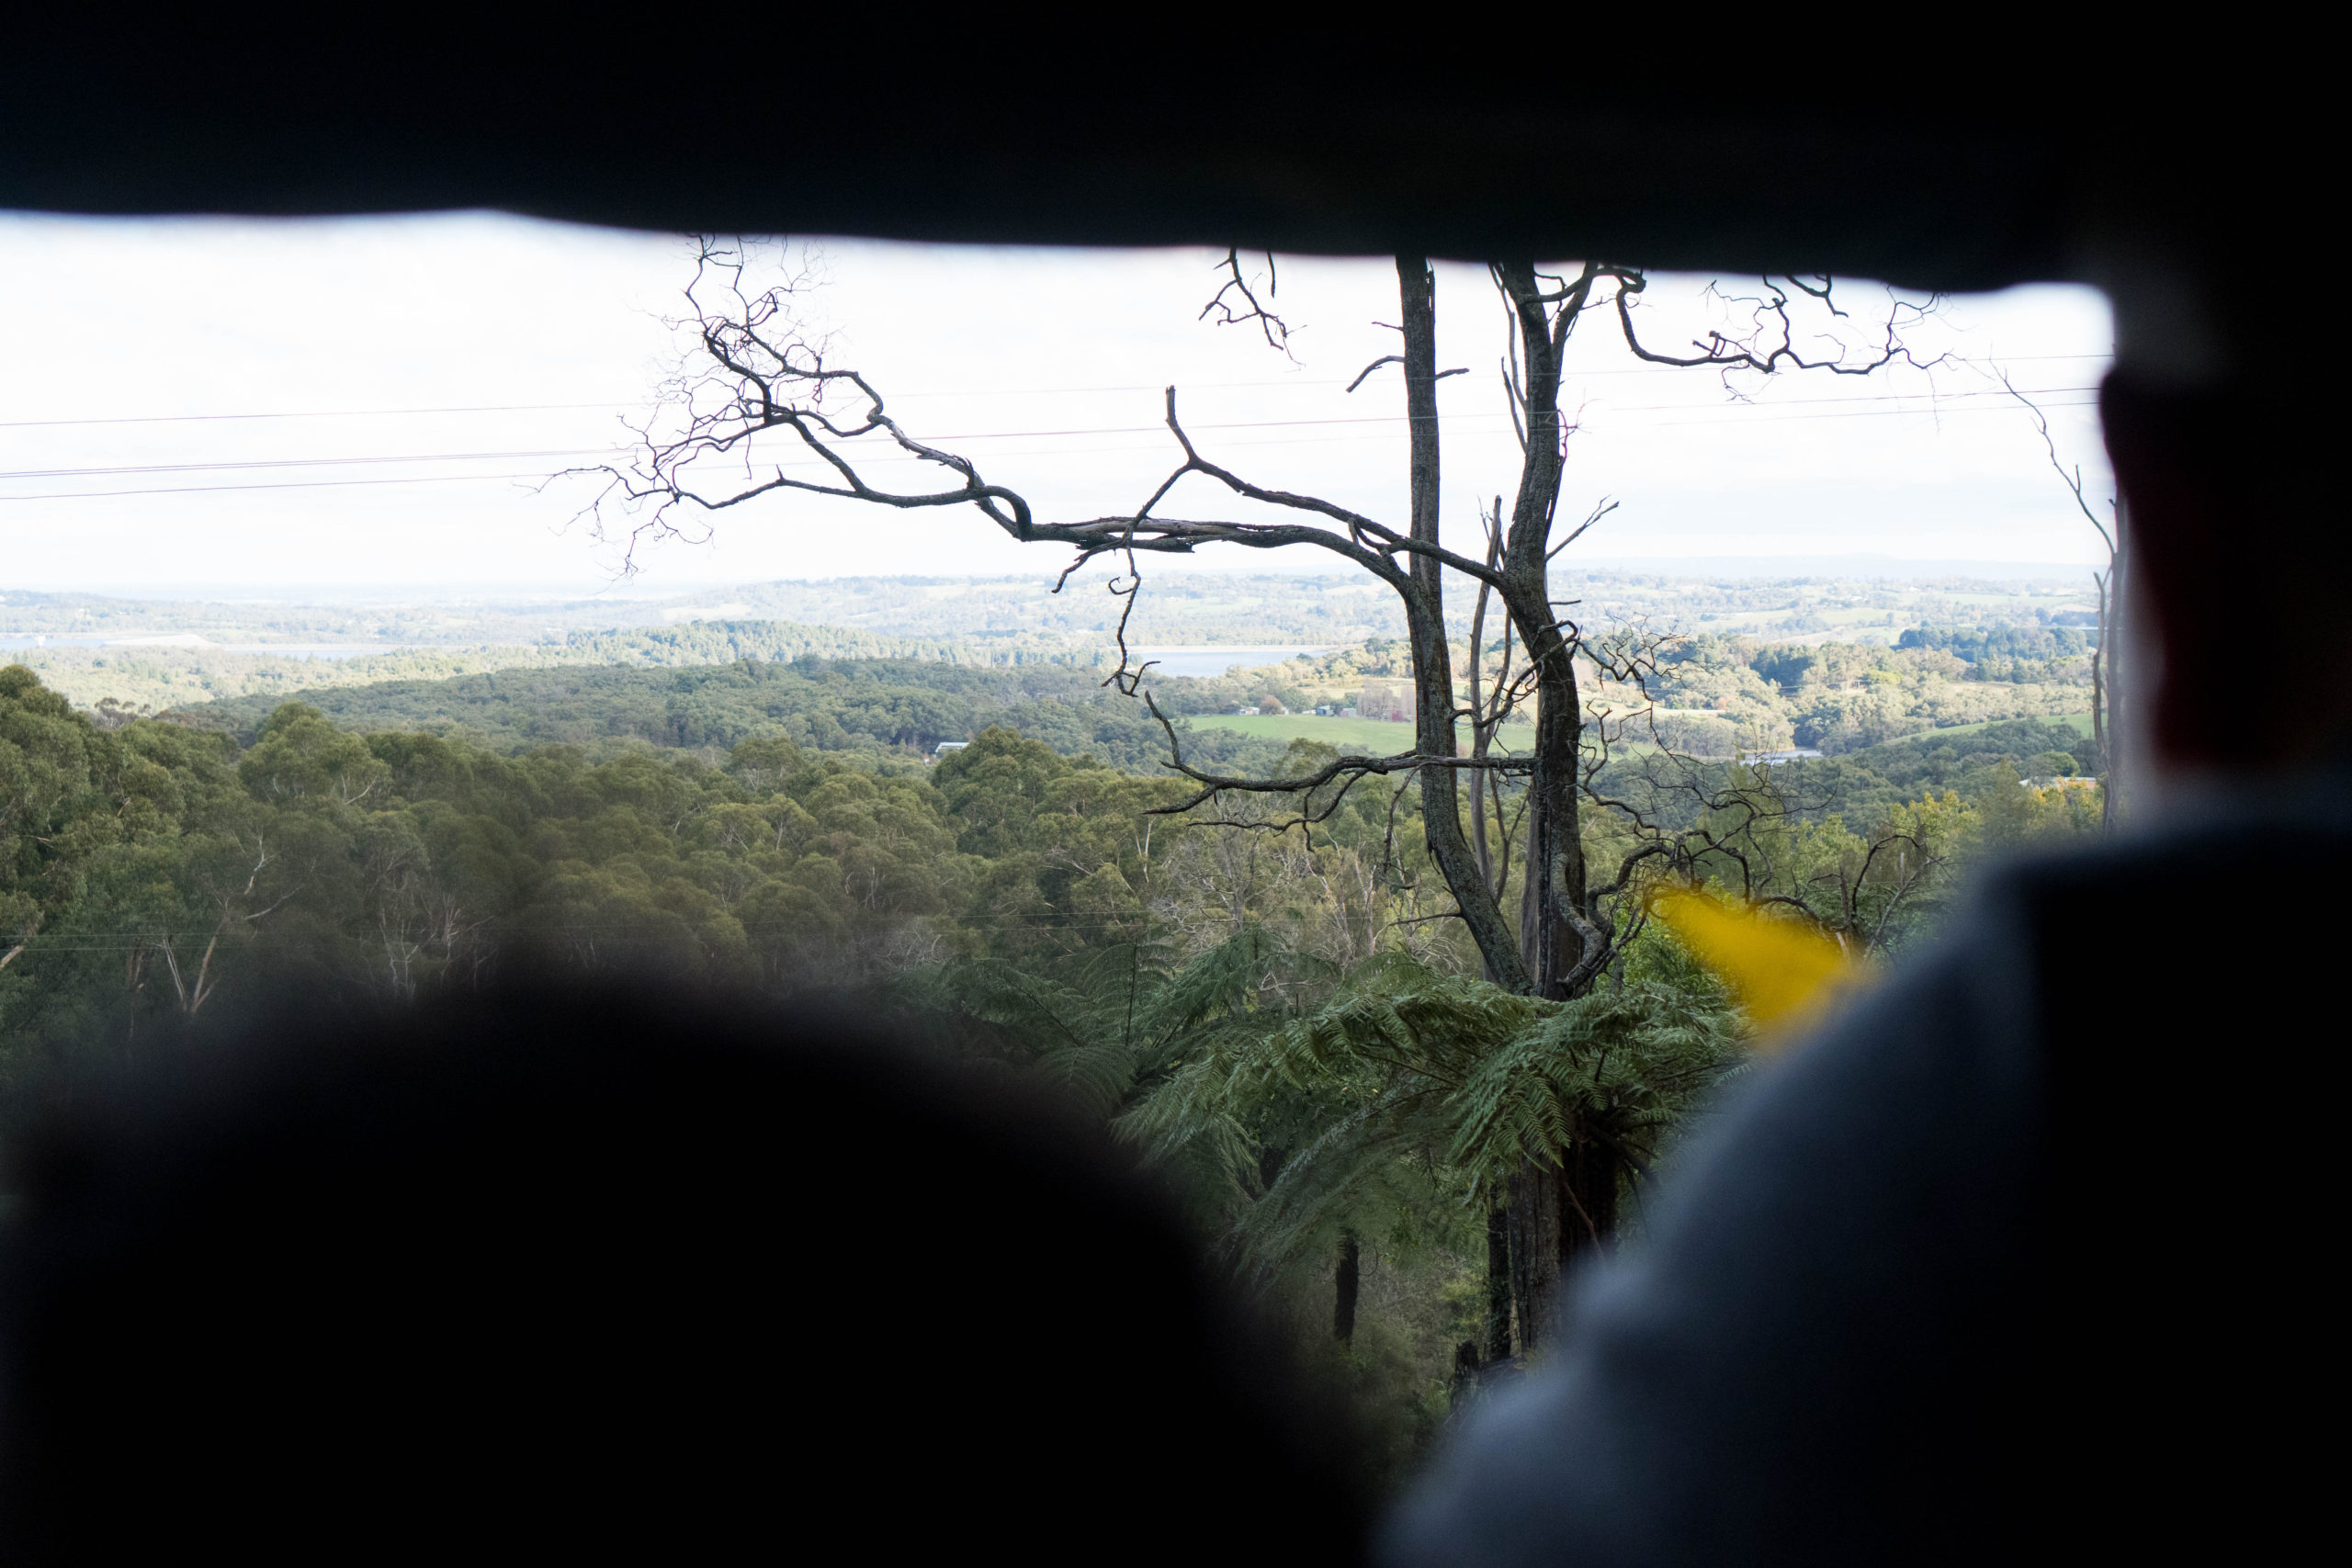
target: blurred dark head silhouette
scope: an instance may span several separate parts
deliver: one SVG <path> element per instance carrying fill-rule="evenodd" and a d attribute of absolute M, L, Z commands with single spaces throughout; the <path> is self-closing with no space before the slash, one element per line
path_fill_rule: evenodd
<path fill-rule="evenodd" d="M 376 1014 L 311 1017 L 290 1006 L 180 1044 L 125 1081 L 65 1097 L 17 1148 L 0 1273 L 0 1553 L 15 1562 L 192 1545 L 315 1556 L 482 1545 L 674 1553 L 742 1542 L 893 1560 L 1002 1550 L 1026 1561 L 1351 1560 L 1363 1517 L 1339 1425 L 1316 1416 L 1276 1353 L 1222 1298 L 1180 1224 L 1108 1144 L 1001 1091 L 977 1095 L 874 1031 L 824 1010 L 729 1007 L 658 991 L 533 985 Z"/>

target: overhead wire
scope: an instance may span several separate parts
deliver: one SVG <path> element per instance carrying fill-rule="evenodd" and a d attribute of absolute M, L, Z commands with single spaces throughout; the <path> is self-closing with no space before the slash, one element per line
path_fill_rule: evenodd
<path fill-rule="evenodd" d="M 155 415 L 130 415 L 39 420 L 0 421 L 0 429 L 29 429 L 158 423 L 285 420 L 289 419 L 392 417 L 442 414 L 619 409 L 628 406 L 616 400 L 593 402 L 458 406 L 372 410 L 330 410 Z"/>
<path fill-rule="evenodd" d="M 455 453 L 381 455 L 338 457 L 265 458 L 175 464 L 102 465 L 81 468 L 0 471 L 0 481 L 45 479 L 128 477 L 136 475 L 460 461 L 509 461 L 532 457 L 614 457 L 627 455 L 622 449 L 605 446 Z M 1877 394 L 1740 404 L 1740 413 L 1660 422 L 1663 428 L 1728 423 L 1778 423 L 1810 419 L 2005 412 L 2008 404 L 1944 407 L 1953 398 L 2007 396 L 1988 391 L 1946 394 Z M 0 495 L 0 502 L 297 488 L 343 488 L 361 485 L 548 478 L 544 472 L 495 475 L 390 476 L 374 479 L 241 485 L 194 485 Z M 1159 434 L 1164 424 L 968 432 L 925 436 L 935 443 Z M 1378 414 L 1285 420 L 1209 421 L 1189 425 L 1189 429 L 1227 431 L 1403 423 L 1405 414 Z M 1706 412 L 1708 405 L 1681 403 L 1627 406 L 1610 412 Z M 2087 386 L 2026 389 L 2029 396 L 2071 396 L 2097 390 Z M 1498 412 L 1452 415 L 1455 429 L 1464 423 L 1500 421 Z M 1273 441 L 1232 443 L 1238 446 L 1320 445 L 1318 438 L 1285 438 Z M 1781 407 L 1838 405 L 1826 412 L 1774 415 Z M 891 452 L 866 462 L 928 462 L 913 455 Z M 1129 446 L 1085 448 L 1085 456 L 1140 449 Z M 1899 408 L 1849 408 L 1848 404 L 1905 403 Z M 1001 457 L 1055 455 L 1044 452 L 997 454 Z M 2086 403 L 2051 403 L 2050 408 L 2092 406 Z"/>
<path fill-rule="evenodd" d="M 616 449 L 607 446 L 591 448 L 534 449 L 488 452 L 364 456 L 345 457 L 273 458 L 164 464 L 96 466 L 88 468 L 0 471 L 0 480 L 230 470 L 259 468 L 347 466 L 423 462 L 492 460 L 519 460 L 524 458 L 607 455 Z"/>
<path fill-rule="evenodd" d="M 616 412 L 643 406 L 640 400 L 609 400 L 581 402 L 431 406 L 383 409 L 298 410 L 218 413 L 118 415 L 33 420 L 0 421 L 0 429 L 42 429 L 126 424 L 426 416 L 469 413 L 574 411 L 605 409 Z M 1159 392 L 1165 384 L 907 389 L 891 392 L 890 400 L 935 398 L 1054 395 L 1132 391 Z M 1346 385 L 1346 378 L 1286 377 L 1240 380 L 1184 382 L 1186 386 L 1201 389 Z M 1675 373 L 1674 367 L 1632 367 L 1577 371 L 1573 379 L 1609 376 L 1657 376 Z M 2010 364 L 2060 360 L 2108 360 L 2110 353 L 2086 353 L 1998 356 L 1998 363 Z"/>
<path fill-rule="evenodd" d="M 221 492 L 502 480 L 543 480 L 550 477 L 542 470 L 504 474 L 475 474 L 381 477 L 334 480 L 288 481 L 269 483 L 150 487 L 107 491 L 82 491 L 0 496 L 0 502 Z"/>

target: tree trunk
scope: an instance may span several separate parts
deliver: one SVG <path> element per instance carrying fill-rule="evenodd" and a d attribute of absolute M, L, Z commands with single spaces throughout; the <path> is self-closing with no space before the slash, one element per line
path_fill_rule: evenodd
<path fill-rule="evenodd" d="M 1500 594 L 1536 676 L 1535 729 L 1518 953 L 1532 995 L 1562 1000 L 1589 987 L 1606 957 L 1606 934 L 1593 930 L 1588 916 L 1588 870 L 1581 837 L 1579 769 L 1583 717 L 1573 629 L 1556 615 L 1548 592 L 1552 536 L 1564 473 L 1565 434 L 1558 403 L 1564 347 L 1579 299 L 1548 292 L 1530 263 L 1498 265 L 1495 276 L 1512 304 L 1523 376 L 1525 456 L 1505 536 Z M 1555 1332 L 1561 1269 L 1614 1221 L 1614 1188 L 1609 1188 L 1603 1222 L 1595 1210 L 1594 1182 L 1582 1173 L 1529 1161 L 1510 1180 L 1510 1244 L 1521 1350 L 1532 1350 Z"/>
<path fill-rule="evenodd" d="M 1453 1374 L 1449 1385 L 1449 1409 L 1463 1410 L 1476 1396 L 1477 1390 L 1477 1374 L 1482 1362 L 1477 1343 L 1469 1339 L 1457 1343 Z"/>
<path fill-rule="evenodd" d="M 1485 706 L 1482 698 L 1483 633 L 1491 588 L 1482 582 L 1476 598 L 1468 644 L 1469 667 L 1466 672 L 1468 705 L 1472 723 L 1471 757 L 1483 759 L 1489 751 L 1490 732 L 1484 719 Z M 1496 882 L 1487 809 L 1487 791 L 1484 775 L 1474 773 L 1469 779 L 1470 836 L 1481 880 L 1500 897 L 1500 890 Z M 1494 552 L 1489 550 L 1488 562 L 1493 565 Z"/>
<path fill-rule="evenodd" d="M 1431 767 L 1419 773 L 1425 841 L 1495 982 L 1516 991 L 1526 992 L 1530 984 L 1516 944 L 1463 828 L 1456 771 Z M 1436 395 L 1434 280 L 1425 258 L 1399 255 L 1397 261 L 1410 446 L 1410 537 L 1436 545 L 1440 527 L 1440 437 Z M 1416 682 L 1416 751 L 1424 756 L 1456 757 L 1455 697 L 1442 605 L 1442 568 L 1435 559 L 1416 553 L 1409 568 L 1409 592 L 1403 593 Z"/>
<path fill-rule="evenodd" d="M 1530 1353 L 1549 1341 L 1561 1258 L 1560 1186 L 1556 1172 L 1542 1165 L 1527 1161 L 1509 1179 L 1508 1235 L 1512 1295 L 1518 1310 L 1519 1350 Z"/>
<path fill-rule="evenodd" d="M 1530 1350 L 1556 1333 L 1565 1293 L 1574 1277 L 1601 1255 L 1617 1224 L 1622 1166 L 1613 1151 L 1597 1140 L 1579 1136 L 1571 1140 L 1556 1168 L 1528 1162 L 1510 1179 L 1508 1214 L 1510 1288 L 1519 1314 L 1521 1349 Z M 1496 1248 L 1490 1220 L 1490 1269 Z"/>
<path fill-rule="evenodd" d="M 1581 698 L 1570 648 L 1555 627 L 1549 627 L 1542 643 L 1531 639 L 1531 652 L 1540 648 L 1533 773 L 1530 781 L 1529 831 L 1521 933 L 1521 953 L 1536 995 L 1558 1000 L 1581 992 L 1593 977 L 1594 966 L 1584 962 L 1591 955 L 1575 923 L 1587 900 L 1587 863 L 1581 839 L 1578 766 L 1581 734 Z"/>
<path fill-rule="evenodd" d="M 2124 665 L 2129 614 L 2127 581 L 2130 571 L 2130 519 L 2128 507 L 2119 494 L 2115 513 L 2116 537 L 2101 603 L 2099 636 L 2104 703 L 2095 706 L 2095 714 L 2103 706 L 2105 716 L 2102 737 L 2106 776 L 2102 790 L 2102 827 L 2110 830 L 2118 825 L 2125 807 L 2127 731 L 2132 721 Z"/>
<path fill-rule="evenodd" d="M 1571 645 L 1550 602 L 1548 579 L 1552 529 L 1563 477 L 1563 428 L 1557 405 L 1564 342 L 1555 338 L 1542 288 L 1530 264 L 1510 264 L 1497 268 L 1518 321 L 1524 381 L 1527 448 L 1505 542 L 1503 599 L 1537 676 L 1535 729 L 1521 927 L 1520 954 L 1534 995 L 1561 999 L 1590 984 L 1600 958 L 1579 933 L 1588 895 L 1586 861 L 1581 838 L 1578 767 L 1583 705 Z"/>
<path fill-rule="evenodd" d="M 1618 1194 L 1621 1176 L 1620 1164 L 1613 1152 L 1594 1138 L 1578 1137 L 1568 1145 L 1559 1170 L 1561 1273 L 1563 1286 L 1583 1265 L 1596 1258 L 1613 1233 L 1618 1216 Z"/>
<path fill-rule="evenodd" d="M 2103 774 L 2109 771 L 2109 749 L 2106 728 L 2105 699 L 2102 668 L 2108 639 L 2108 573 L 2094 573 L 2094 580 L 2098 596 L 2095 644 L 2089 661 L 2093 705 L 2091 712 L 2096 765 Z M 2112 812 L 2104 812 L 2102 825 L 2108 825 Z M 2109 571 L 2113 569 L 2110 556 Z"/>
<path fill-rule="evenodd" d="M 1355 1325 L 1360 1289 L 1360 1245 L 1353 1232 L 1344 1234 L 1335 1280 L 1334 1336 L 1343 1345 L 1351 1344 Z"/>
<path fill-rule="evenodd" d="M 1485 1353 L 1487 1360 L 1501 1360 L 1509 1358 L 1512 1351 L 1511 1318 L 1512 1289 L 1509 1239 L 1510 1223 L 1508 1208 L 1502 1204 L 1491 1205 L 1487 1221 L 1487 1304 Z"/>
<path fill-rule="evenodd" d="M 1481 761 L 1488 756 L 1501 716 L 1506 685 L 1510 679 L 1510 621 L 1507 610 L 1496 617 L 1504 627 L 1503 658 L 1490 688 L 1486 685 L 1484 660 L 1488 607 L 1495 599 L 1493 583 L 1481 581 L 1475 597 L 1468 645 L 1469 667 L 1466 672 L 1467 705 L 1472 726 L 1471 756 Z M 1497 876 L 1495 847 L 1489 822 L 1489 798 L 1494 798 L 1497 818 L 1500 818 L 1499 797 L 1491 774 L 1475 773 L 1469 777 L 1471 837 L 1481 876 L 1499 903 L 1508 880 L 1509 852 L 1507 846 L 1501 858 L 1505 874 Z M 1484 562 L 1491 570 L 1499 567 L 1502 545 L 1500 525 L 1502 501 L 1498 495 Z"/>

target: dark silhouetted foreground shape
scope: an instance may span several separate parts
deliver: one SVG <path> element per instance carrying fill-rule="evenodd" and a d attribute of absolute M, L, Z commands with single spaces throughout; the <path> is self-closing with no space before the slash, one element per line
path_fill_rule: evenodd
<path fill-rule="evenodd" d="M 2314 1045 L 2332 1058 L 2342 1027 L 2280 1036 L 2278 1012 L 2187 964 L 2177 889 L 2222 886 L 2297 845 L 2298 876 L 2271 889 L 2260 952 L 2284 992 L 2342 969 L 2341 890 L 2352 881 L 2352 773 L 2300 798 L 2249 796 L 2165 834 L 2013 871 L 1992 885 L 1928 956 L 1738 1091 L 1661 1187 L 1645 1236 L 1579 1292 L 1556 1361 L 1485 1404 L 1393 1521 L 1380 1556 L 1386 1568 L 1683 1565 L 2278 1561 L 2332 1524 L 2334 1450 L 2293 1404 L 2335 1398 L 2335 1257 L 2319 1239 L 2340 1101 L 2325 1093 L 2287 1103 L 2246 1089 Z"/>
<path fill-rule="evenodd" d="M 493 1548 L 687 1562 L 740 1551 L 859 1561 L 1350 1562 L 1361 1551 L 1360 1509 L 1334 1427 L 1306 1418 L 1285 1370 L 1198 1272 L 1189 1239 L 1111 1149 L 1001 1095 L 978 1099 L 854 1023 L 702 1006 L 656 992 L 519 990 L 346 1021 L 282 1013 L 232 1038 L 186 1041 L 112 1090 L 82 1098 L 20 1146 L 0 1279 L 5 1313 L 5 1558 L 94 1562 L 159 1549 L 320 1558 Z"/>
<path fill-rule="evenodd" d="M 1341 41 L 1319 17 L 1210 51 L 992 13 L 877 51 L 864 13 L 793 20 L 787 112 L 746 115 L 707 50 L 638 29 L 503 30 L 359 11 L 285 22 L 48 6 L 0 54 L 0 203 L 67 211 L 328 213 L 476 205 L 639 226 L 1035 243 L 1231 244 L 1468 256 L 1612 255 L 1657 267 L 1858 272 L 1943 289 L 2091 277 L 2116 301 L 2120 364 L 2102 400 L 2120 481 L 2153 760 L 2223 798 L 2226 821 L 2008 886 L 1936 957 L 1758 1086 L 1660 1199 L 1647 1252 L 1589 1291 L 1555 1374 L 1492 1404 L 1398 1527 L 1396 1562 L 1698 1563 L 2283 1558 L 2271 1536 L 2333 1496 L 2332 1451 L 2271 1406 L 2333 1399 L 2338 1337 L 2316 1270 L 2334 1262 L 2333 1051 L 2350 807 L 2340 796 L 2267 817 L 2259 799 L 2352 730 L 2336 356 L 2285 320 L 2275 281 L 2314 254 L 2342 159 L 2328 51 L 2179 29 L 2177 59 L 2124 23 L 2093 50 L 2035 49 L 1985 28 L 1984 50 L 2064 73 L 2017 99 L 1943 40 L 1869 89 L 1692 90 L 1642 71 L 1498 73 L 1489 30 Z M 1224 1337 L 1176 1243 L 1101 1163 L 1008 1136 L 830 1059 L 772 1051 L 657 1008 L 509 1003 L 343 1041 L 347 1055 L 204 1074 L 51 1133 L 31 1174 L 10 1258 L 6 1527 L 57 1555 L 196 1540 L 341 1553 L 372 1542 L 695 1548 L 746 1532 L 866 1559 L 986 1551 L 1034 1560 L 1310 1561 L 1351 1551 L 1353 1514 Z M 2262 629 L 2269 660 L 2299 671 L 2249 704 L 2211 628 L 2213 604 Z"/>

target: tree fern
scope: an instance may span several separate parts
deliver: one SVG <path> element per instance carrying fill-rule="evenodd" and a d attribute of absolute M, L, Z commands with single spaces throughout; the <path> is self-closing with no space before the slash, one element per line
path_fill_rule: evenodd
<path fill-rule="evenodd" d="M 1224 1032 L 1257 1027 L 1253 1017 L 1288 996 L 1330 983 L 1329 966 L 1291 952 L 1265 933 L 1251 927 L 1180 966 L 1159 944 L 1129 944 L 1096 950 L 1052 973 L 1000 959 L 973 959 L 949 964 L 909 987 L 912 1007 L 980 1027 L 986 1033 L 980 1056 L 1033 1073 L 1090 1112 L 1108 1120 Z"/>
<path fill-rule="evenodd" d="M 1449 1107 L 1456 1128 L 1449 1157 L 1487 1190 L 1524 1163 L 1555 1167 L 1571 1145 L 1582 1139 L 1599 1140 L 1626 1169 L 1639 1173 L 1655 1160 L 1662 1134 L 1690 1100 L 1737 1060 L 1737 1036 L 1728 1010 L 1695 1003 L 1689 994 L 1638 983 L 1545 1008 L 1545 1016 L 1483 1061 L 1454 1095 Z"/>
<path fill-rule="evenodd" d="M 1319 1006 L 1229 1020 L 1120 1122 L 1159 1160 L 1219 1165 L 1217 1190 L 1237 1196 L 1224 1217 L 1238 1255 L 1261 1272 L 1326 1250 L 1342 1230 L 1441 1201 L 1459 1206 L 1476 1202 L 1523 1164 L 1555 1167 L 1578 1140 L 1598 1140 L 1628 1169 L 1646 1168 L 1671 1117 L 1735 1058 L 1736 1036 L 1725 1010 L 1648 983 L 1563 1003 L 1533 1000 L 1484 982 L 1437 973 L 1398 954 L 1361 965 Z M 1267 1180 L 1261 1156 L 1287 1140 L 1280 1169 Z"/>

